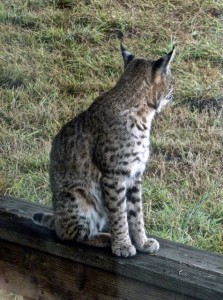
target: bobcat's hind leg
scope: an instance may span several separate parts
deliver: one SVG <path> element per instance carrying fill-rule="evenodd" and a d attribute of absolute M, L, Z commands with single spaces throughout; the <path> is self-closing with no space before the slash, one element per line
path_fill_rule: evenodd
<path fill-rule="evenodd" d="M 68 192 L 64 192 L 60 193 L 56 200 L 57 205 L 55 213 L 55 230 L 59 238 L 63 240 L 71 241 L 75 241 L 84 244 L 100 247 L 105 247 L 110 245 L 110 234 L 98 233 L 104 225 L 105 221 L 101 216 L 100 212 L 96 211 L 96 208 L 94 204 L 91 199 L 87 199 L 88 195 L 84 188 L 79 189 L 73 189 Z"/>

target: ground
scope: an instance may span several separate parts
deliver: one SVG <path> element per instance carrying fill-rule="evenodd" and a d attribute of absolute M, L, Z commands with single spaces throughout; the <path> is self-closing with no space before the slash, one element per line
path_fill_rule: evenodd
<path fill-rule="evenodd" d="M 48 174 L 48 157 L 52 139 L 62 125 L 78 113 L 86 109 L 96 96 L 112 87 L 118 79 L 123 69 L 123 64 L 119 49 L 119 40 L 122 39 L 127 48 L 136 55 L 151 58 L 157 58 L 166 53 L 176 44 L 177 54 L 172 66 L 175 79 L 175 92 L 173 104 L 155 119 L 152 130 L 151 160 L 147 168 L 143 183 L 143 193 L 146 229 L 148 233 L 218 253 L 223 252 L 222 236 L 223 224 L 223 150 L 223 120 L 222 116 L 223 76 L 222 72 L 223 60 L 223 2 L 219 0 L 151 1 L 142 0 L 132 1 L 87 0 L 83 1 L 61 0 L 29 0 L 25 1 L 13 0 L 2 0 L 0 4 L 0 120 L 0 193 L 36 201 L 47 205 L 51 205 Z"/>

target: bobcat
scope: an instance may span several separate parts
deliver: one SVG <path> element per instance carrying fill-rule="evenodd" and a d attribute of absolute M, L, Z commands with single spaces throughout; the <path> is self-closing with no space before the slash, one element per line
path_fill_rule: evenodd
<path fill-rule="evenodd" d="M 54 230 L 59 238 L 63 240 L 74 241 L 100 247 L 110 246 L 114 255 L 125 257 L 136 255 L 136 250 L 147 253 L 156 252 L 159 248 L 159 244 L 154 238 L 147 238 L 144 227 L 141 193 L 142 177 L 149 155 L 149 143 L 151 123 L 156 113 L 172 99 L 173 89 L 170 64 L 174 56 L 174 50 L 155 61 L 136 57 L 129 52 L 121 45 L 121 51 L 124 61 L 124 72 L 115 86 L 96 99 L 89 108 L 64 125 L 54 139 L 50 156 L 50 168 L 49 168 L 54 214 L 45 214 L 40 212 L 33 215 L 33 219 L 36 223 Z"/>

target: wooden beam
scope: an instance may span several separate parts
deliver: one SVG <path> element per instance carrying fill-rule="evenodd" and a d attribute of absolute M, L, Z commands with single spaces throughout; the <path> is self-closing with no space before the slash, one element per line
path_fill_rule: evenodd
<path fill-rule="evenodd" d="M 217 300 L 223 299 L 223 256 L 207 252 L 158 238 L 162 247 L 156 255 L 138 254 L 132 258 L 123 259 L 113 256 L 110 250 L 93 248 L 74 244 L 62 243 L 52 231 L 39 227 L 32 222 L 31 216 L 34 212 L 43 211 L 51 211 L 50 209 L 24 200 L 4 196 L 0 197 L 0 288 L 11 291 L 31 299 L 131 299 L 164 299 L 191 300 L 200 299 Z"/>

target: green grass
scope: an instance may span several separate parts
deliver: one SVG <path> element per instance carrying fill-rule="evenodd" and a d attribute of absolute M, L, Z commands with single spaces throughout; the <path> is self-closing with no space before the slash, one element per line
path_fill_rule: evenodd
<path fill-rule="evenodd" d="M 223 226 L 223 150 L 223 124 L 222 113 L 191 112 L 186 104 L 191 99 L 208 99 L 223 96 L 223 22 L 223 1 L 212 0 L 158 1 L 112 1 L 32 0 L 26 1 L 2 0 L 0 4 L 0 125 L 0 193 L 12 195 L 50 205 L 50 193 L 48 175 L 48 157 L 52 138 L 66 121 L 89 106 L 96 96 L 112 87 L 120 76 L 123 64 L 119 51 L 119 38 L 123 39 L 130 51 L 141 56 L 156 58 L 168 51 L 173 43 L 177 43 L 177 55 L 172 67 L 175 78 L 175 98 L 172 106 L 157 117 L 152 130 L 152 157 L 145 174 L 143 191 L 146 226 L 149 233 L 204 249 L 216 252 L 223 252 L 222 234 Z"/>

